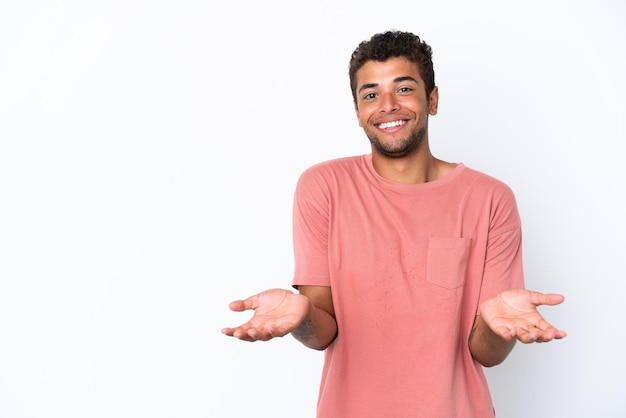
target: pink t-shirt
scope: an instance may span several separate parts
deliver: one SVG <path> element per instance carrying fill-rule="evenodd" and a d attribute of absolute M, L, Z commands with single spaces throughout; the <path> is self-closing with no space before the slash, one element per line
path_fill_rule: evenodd
<path fill-rule="evenodd" d="M 381 178 L 373 168 L 370 154 L 333 160 L 313 166 L 303 173 L 296 188 L 294 203 L 294 235 L 295 269 L 293 285 L 331 286 L 339 336 L 326 350 L 318 403 L 318 418 L 481 418 L 494 416 L 493 406 L 481 365 L 472 358 L 468 348 L 468 339 L 479 304 L 507 288 L 523 288 L 520 221 L 513 193 L 503 182 L 459 164 L 444 178 L 421 184 L 401 184 Z"/>

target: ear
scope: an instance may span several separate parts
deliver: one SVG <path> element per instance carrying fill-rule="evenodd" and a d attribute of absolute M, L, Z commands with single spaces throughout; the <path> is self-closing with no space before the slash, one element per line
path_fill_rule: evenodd
<path fill-rule="evenodd" d="M 436 85 L 431 92 L 429 98 L 429 114 L 431 115 L 435 115 L 437 114 L 438 106 L 438 98 L 439 100 L 438 88 Z"/>

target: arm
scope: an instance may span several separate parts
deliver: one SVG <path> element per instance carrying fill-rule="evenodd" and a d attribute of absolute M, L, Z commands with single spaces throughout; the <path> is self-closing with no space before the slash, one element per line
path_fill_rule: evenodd
<path fill-rule="evenodd" d="M 508 355 L 512 350 L 516 342 L 514 338 L 505 339 L 494 333 L 484 321 L 481 315 L 477 315 L 469 338 L 469 348 L 472 355 L 479 363 L 486 367 L 491 367 L 500 364 Z"/>
<path fill-rule="evenodd" d="M 300 294 L 305 295 L 309 300 L 311 305 L 308 316 L 304 319 L 297 329 L 292 332 L 293 336 L 307 347 L 319 350 L 323 350 L 333 342 L 337 334 L 337 328 L 331 291 L 331 287 L 319 286 L 299 286 Z"/>
<path fill-rule="evenodd" d="M 537 307 L 541 305 L 556 305 L 563 302 L 564 296 L 557 294 L 544 294 L 523 289 L 511 289 L 498 294 L 497 296 L 482 303 L 479 308 L 480 313 L 476 318 L 469 340 L 469 348 L 474 358 L 486 367 L 494 366 L 502 362 L 509 355 L 517 340 L 524 343 L 543 342 L 564 338 L 567 333 L 557 329 L 545 320 L 537 311 Z"/>

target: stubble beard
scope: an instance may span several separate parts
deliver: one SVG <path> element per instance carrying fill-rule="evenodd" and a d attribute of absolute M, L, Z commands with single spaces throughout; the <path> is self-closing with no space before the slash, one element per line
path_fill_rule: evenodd
<path fill-rule="evenodd" d="M 397 140 L 391 143 L 382 143 L 377 134 L 368 135 L 370 142 L 375 150 L 382 155 L 389 158 L 401 158 L 417 152 L 424 141 L 427 130 L 426 126 L 413 129 L 407 138 Z"/>

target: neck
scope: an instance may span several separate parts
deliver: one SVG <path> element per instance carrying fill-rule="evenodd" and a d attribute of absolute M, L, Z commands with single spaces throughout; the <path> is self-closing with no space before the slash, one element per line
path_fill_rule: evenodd
<path fill-rule="evenodd" d="M 387 157 L 375 152 L 372 155 L 372 160 L 375 171 L 382 177 L 389 180 L 401 183 L 414 184 L 424 183 L 436 180 L 448 174 L 455 166 L 455 164 L 445 162 L 436 158 L 426 149 L 421 152 L 407 156 L 398 158 Z"/>

